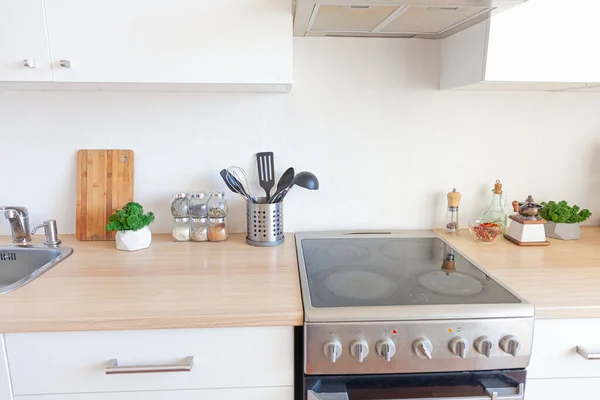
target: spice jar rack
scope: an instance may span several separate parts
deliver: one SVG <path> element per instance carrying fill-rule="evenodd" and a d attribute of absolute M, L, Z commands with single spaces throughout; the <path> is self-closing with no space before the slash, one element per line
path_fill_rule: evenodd
<path fill-rule="evenodd" d="M 204 192 L 178 192 L 173 194 L 173 198 L 171 202 L 171 212 L 174 219 L 174 227 L 172 233 L 174 241 L 185 241 L 204 242 L 208 241 L 217 242 L 227 240 L 228 236 L 228 226 L 227 221 L 228 205 L 224 192 L 212 192 L 208 194 Z"/>

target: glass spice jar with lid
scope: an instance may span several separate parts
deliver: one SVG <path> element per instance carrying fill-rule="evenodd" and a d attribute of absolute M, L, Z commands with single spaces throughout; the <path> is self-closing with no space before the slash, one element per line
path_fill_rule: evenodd
<path fill-rule="evenodd" d="M 187 217 L 183 218 L 174 218 L 175 225 L 172 231 L 172 236 L 175 241 L 182 242 L 190 240 L 190 219 Z"/>
<path fill-rule="evenodd" d="M 189 207 L 189 216 L 193 218 L 208 218 L 208 202 L 209 198 L 207 194 L 203 192 L 196 192 L 190 194 Z"/>
<path fill-rule="evenodd" d="M 208 217 L 212 219 L 226 218 L 228 211 L 228 205 L 225 196 L 224 192 L 217 191 L 210 194 L 210 198 L 208 201 Z"/>
<path fill-rule="evenodd" d="M 178 192 L 173 194 L 173 198 L 171 202 L 171 212 L 174 218 L 184 218 L 189 216 L 189 202 L 188 193 L 184 192 Z"/>
<path fill-rule="evenodd" d="M 226 218 L 210 218 L 209 221 L 208 233 L 208 237 L 209 241 L 214 242 L 225 241 L 228 237 L 228 228 Z"/>
<path fill-rule="evenodd" d="M 192 241 L 197 242 L 204 242 L 209 240 L 208 236 L 209 226 L 209 222 L 207 218 L 191 218 L 190 229 L 190 237 Z"/>

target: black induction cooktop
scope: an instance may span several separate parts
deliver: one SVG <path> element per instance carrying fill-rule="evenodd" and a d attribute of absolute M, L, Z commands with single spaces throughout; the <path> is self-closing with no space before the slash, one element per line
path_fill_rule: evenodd
<path fill-rule="evenodd" d="M 437 237 L 385 238 L 351 237 L 304 239 L 300 240 L 312 307 L 320 308 L 423 305 L 461 305 L 484 304 L 513 304 L 521 301 L 480 269 Z"/>

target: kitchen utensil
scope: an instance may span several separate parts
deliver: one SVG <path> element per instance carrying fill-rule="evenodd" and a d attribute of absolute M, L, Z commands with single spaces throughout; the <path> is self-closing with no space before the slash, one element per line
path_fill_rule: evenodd
<path fill-rule="evenodd" d="M 454 188 L 451 192 L 447 193 L 448 209 L 446 218 L 445 231 L 448 234 L 457 234 L 459 229 L 459 207 L 460 201 L 462 197 L 461 193 Z"/>
<path fill-rule="evenodd" d="M 274 203 L 274 201 L 280 193 L 286 189 L 291 183 L 292 182 L 295 175 L 295 172 L 293 167 L 289 167 L 284 173 L 281 177 L 278 182 L 276 191 L 269 201 L 269 203 Z"/>
<path fill-rule="evenodd" d="M 512 201 L 513 209 L 517 213 L 509 217 L 512 221 L 505 234 L 505 238 L 515 244 L 521 246 L 546 246 L 550 244 L 546 239 L 545 229 L 544 225 L 548 222 L 539 216 L 539 212 L 543 207 L 541 204 L 535 203 L 532 196 L 528 196 L 525 202 Z"/>
<path fill-rule="evenodd" d="M 273 201 L 275 203 L 283 201 L 284 198 L 292 187 L 295 185 L 311 190 L 319 190 L 319 183 L 318 179 L 315 175 L 310 172 L 302 171 L 294 176 L 291 184 L 285 190 L 278 194 L 278 198 Z"/>
<path fill-rule="evenodd" d="M 272 204 L 267 203 L 267 198 L 257 198 L 257 203 L 247 202 L 246 206 L 247 218 L 247 233 L 246 242 L 252 246 L 267 247 L 276 246 L 284 242 L 283 219 L 283 202 Z"/>
<path fill-rule="evenodd" d="M 224 169 L 220 171 L 220 175 L 224 181 L 229 190 L 233 192 L 234 193 L 239 194 L 236 190 L 236 189 L 229 181 L 228 177 L 228 173 L 227 169 Z"/>
<path fill-rule="evenodd" d="M 479 219 L 475 219 L 470 221 L 469 222 L 469 230 L 474 240 L 478 242 L 487 244 L 492 243 L 502 236 L 503 227 L 500 223 L 490 222 L 485 222 Z"/>
<path fill-rule="evenodd" d="M 270 192 L 274 185 L 274 161 L 273 152 L 262 152 L 256 154 L 259 179 L 260 186 L 265 190 L 266 196 L 266 201 L 268 202 L 271 196 Z"/>
<path fill-rule="evenodd" d="M 111 214 L 128 203 L 134 200 L 134 153 L 130 150 L 108 149 L 110 150 L 79 150 L 77 156 L 76 223 L 76 236 L 78 240 L 115 240 L 115 233 L 106 231 L 105 227 Z"/>
<path fill-rule="evenodd" d="M 227 186 L 231 191 L 240 195 L 248 201 L 253 201 L 251 197 L 247 192 L 241 182 L 226 169 L 220 170 L 220 174 Z"/>

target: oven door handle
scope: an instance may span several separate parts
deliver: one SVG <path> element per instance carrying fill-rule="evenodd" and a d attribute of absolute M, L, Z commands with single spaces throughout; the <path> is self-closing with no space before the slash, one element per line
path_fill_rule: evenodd
<path fill-rule="evenodd" d="M 524 400 L 524 384 L 520 383 L 516 389 L 516 393 L 501 395 L 494 391 L 495 389 L 487 389 L 489 396 L 459 397 L 450 397 L 440 398 L 436 397 L 435 399 L 429 398 L 421 398 L 405 399 L 408 400 Z M 323 393 L 317 393 L 311 390 L 307 391 L 307 400 L 348 400 L 349 398 L 347 392 Z M 394 400 L 393 398 L 388 400 Z"/>

